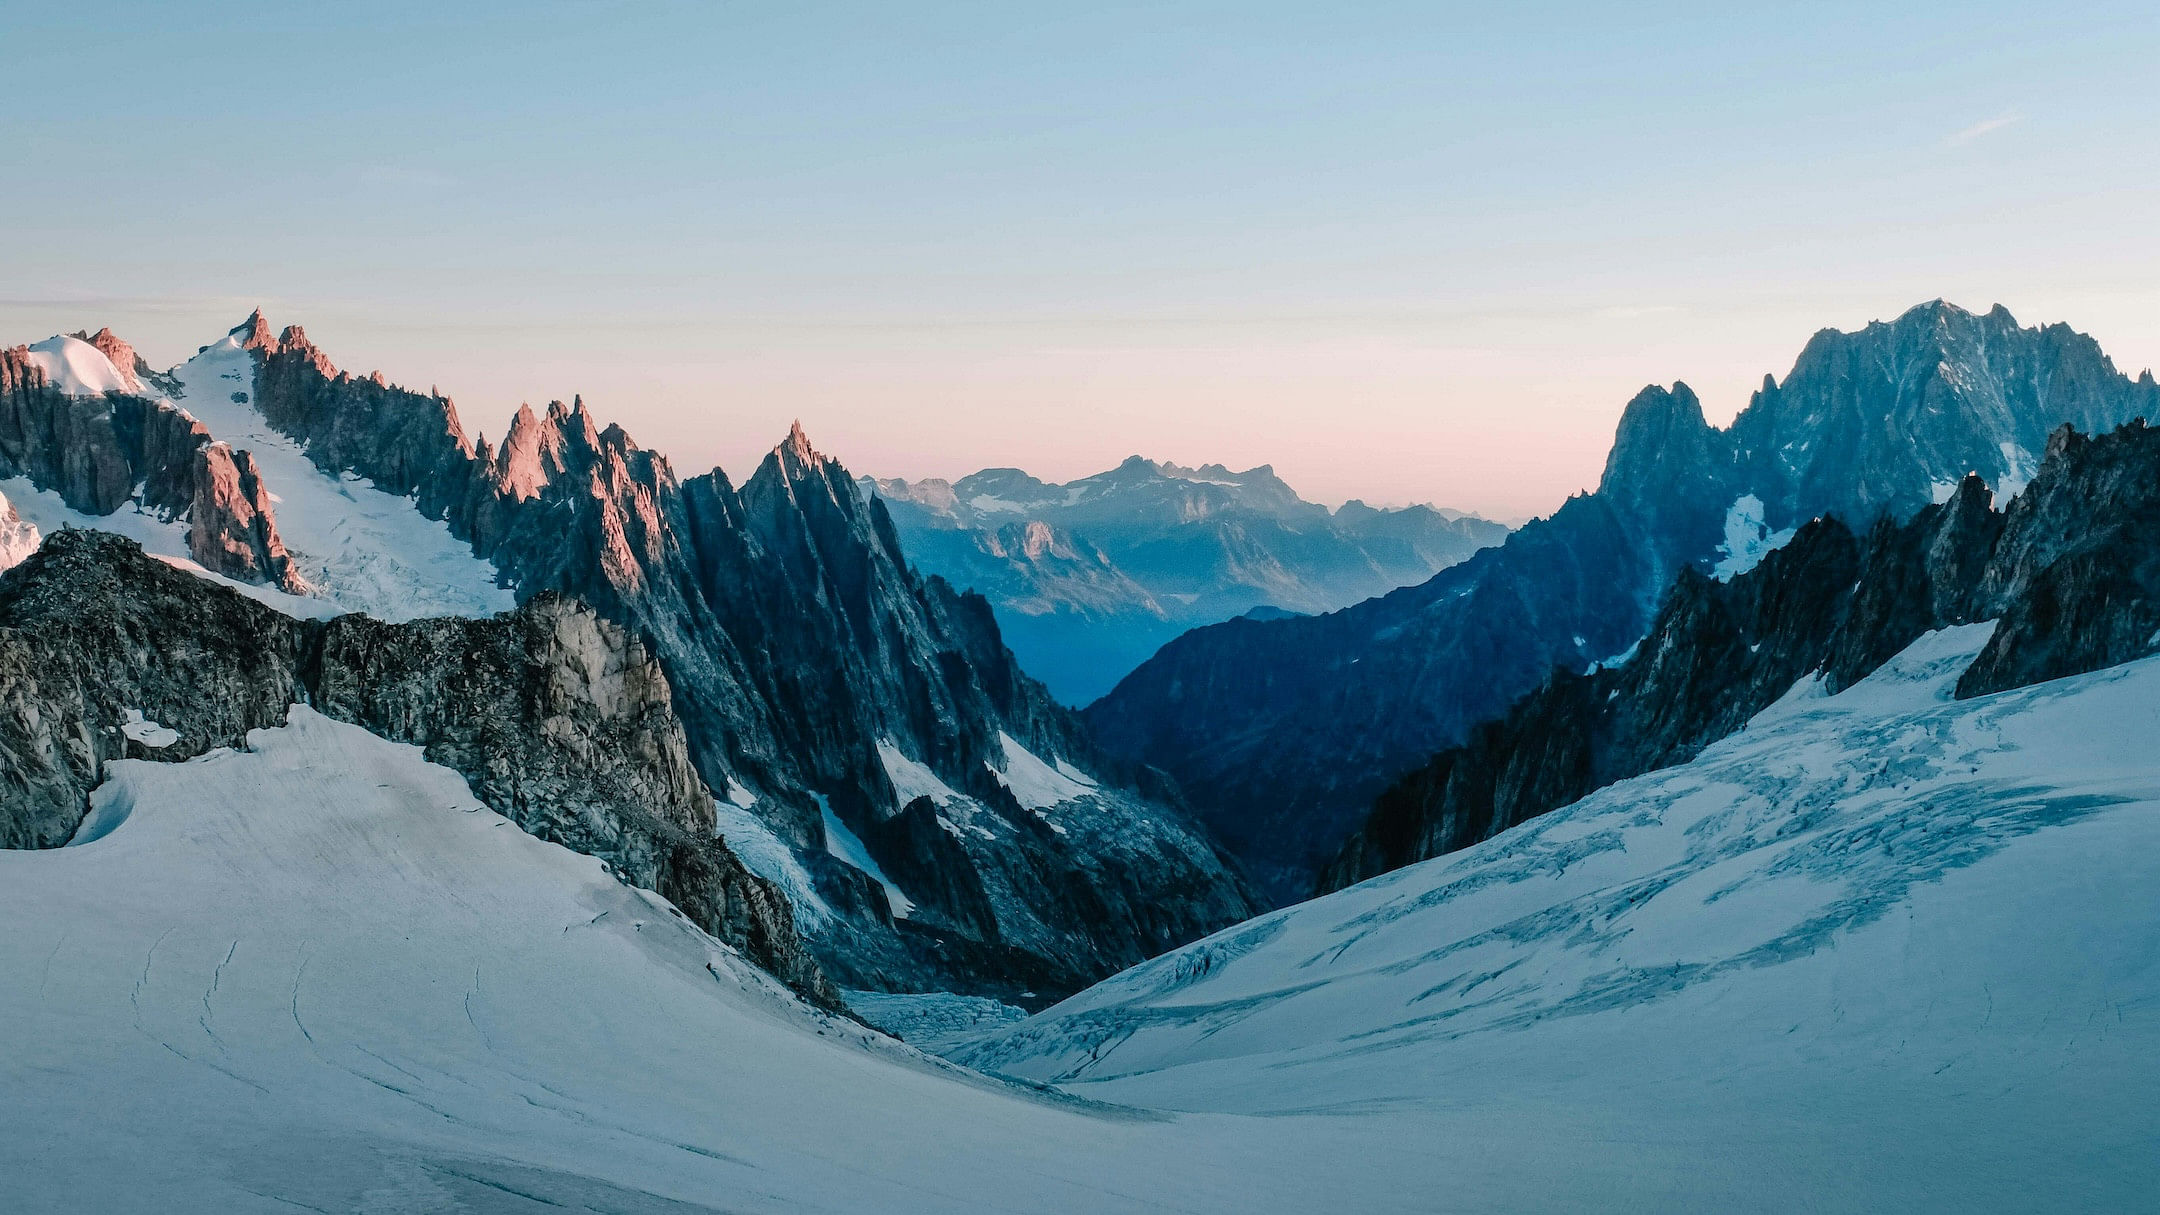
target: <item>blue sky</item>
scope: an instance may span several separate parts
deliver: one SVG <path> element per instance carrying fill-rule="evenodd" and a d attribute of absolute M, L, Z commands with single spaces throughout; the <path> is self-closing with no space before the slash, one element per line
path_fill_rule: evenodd
<path fill-rule="evenodd" d="M 103 5 L 89 11 L 0 3 L 0 152 L 15 169 L 0 206 L 11 247 L 0 283 L 0 340 L 110 323 L 162 363 L 188 352 L 261 302 L 275 322 L 299 321 L 345 366 L 451 392 L 474 428 L 494 433 L 515 403 L 576 393 L 689 470 L 719 462 L 739 476 L 794 418 L 857 471 L 919 477 L 1008 463 L 1062 479 L 1139 452 L 1182 462 L 1271 463 L 1307 494 L 1539 513 L 1593 480 L 1622 402 L 1645 382 L 1687 379 L 1722 418 L 1820 326 L 1851 327 L 1936 296 L 2088 329 L 2131 371 L 2160 360 L 2160 15 L 2148 5 L 1691 6 L 1201 5 Z"/>

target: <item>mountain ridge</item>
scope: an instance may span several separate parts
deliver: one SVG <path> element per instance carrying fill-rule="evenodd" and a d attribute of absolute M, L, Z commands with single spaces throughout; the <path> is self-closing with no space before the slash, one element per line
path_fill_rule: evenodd
<path fill-rule="evenodd" d="M 1129 759 L 1162 767 L 1192 792 L 1195 807 L 1276 898 L 1298 897 L 1356 819 L 1388 784 L 1537 686 L 1556 665 L 1578 670 L 1620 655 L 1641 638 L 1665 589 L 1683 566 L 1733 573 L 1775 539 L 1820 514 L 1836 513 L 1865 527 L 1878 514 L 1906 515 L 1950 494 L 1968 470 L 2021 485 L 2052 426 L 2067 422 L 2088 433 L 2160 411 L 2160 392 L 2149 372 L 2134 381 L 2118 373 L 2096 343 L 2062 324 L 2024 329 L 2001 307 L 1978 315 L 1937 300 L 1851 333 L 1826 328 L 1810 339 L 1785 380 L 1766 383 L 1727 428 L 1710 427 L 1686 384 L 1646 387 L 1624 409 L 1600 486 L 1433 579 L 1322 617 L 1213 625 L 1178 637 L 1085 712 L 1105 746 Z"/>
<path fill-rule="evenodd" d="M 450 399 L 339 370 L 297 325 L 274 333 L 260 311 L 185 366 L 189 406 L 249 435 L 251 446 L 283 455 L 262 517 L 330 543 L 346 543 L 343 515 L 358 505 L 404 518 L 355 552 L 302 554 L 318 572 L 390 579 L 370 594 L 411 615 L 439 604 L 458 614 L 484 614 L 551 591 L 578 597 L 649 644 L 669 682 L 696 769 L 715 795 L 746 816 L 735 821 L 793 855 L 810 878 L 788 891 L 799 909 L 816 903 L 814 950 L 846 985 L 871 989 L 952 987 L 1001 995 L 1063 991 L 1250 912 L 1249 895 L 1212 843 L 1163 800 L 1169 788 L 1101 754 L 1076 721 L 1012 664 L 987 605 L 909 569 L 885 510 L 795 428 L 738 489 L 720 470 L 684 479 L 614 424 L 602 428 L 580 399 L 515 414 L 499 446 L 469 438 Z M 919 838 L 880 829 L 907 807 L 883 750 L 933 771 L 960 799 L 944 809 L 976 828 L 929 857 L 900 852 Z M 945 873 L 939 889 L 980 886 L 984 896 L 963 908 L 921 898 L 909 919 L 837 845 L 835 832 L 862 839 L 873 867 Z M 22 379 L 14 417 L 100 418 L 139 410 L 196 421 L 180 408 L 127 395 L 74 396 Z M 1092 773 L 1085 792 L 1045 806 L 1021 805 L 1004 782 L 1023 755 Z M 120 476 L 84 482 L 103 496 L 77 499 L 90 517 L 112 516 L 128 500 Z M 0 414 L 0 471 L 50 483 L 68 472 L 15 461 Z M 443 577 L 466 580 L 454 595 L 432 594 Z M 398 550 L 423 540 L 432 554 L 407 560 Z M 286 596 L 277 605 L 307 610 L 311 600 Z M 162 517 L 191 526 L 184 511 L 167 507 Z M 355 480 L 383 494 L 345 490 Z"/>
<path fill-rule="evenodd" d="M 1266 464 L 1238 472 L 1216 463 L 1190 468 L 1133 455 L 1109 470 L 1061 484 L 1046 483 L 1017 468 L 988 468 L 955 481 L 864 478 L 865 487 L 885 500 L 915 564 L 989 597 L 1021 663 L 1070 704 L 1092 700 L 1166 641 L 1188 628 L 1227 619 L 1264 607 L 1304 614 L 1326 611 L 1422 578 L 1505 536 L 1507 528 L 1476 516 L 1420 505 L 1385 510 L 1354 501 L 1333 509 L 1303 499 Z"/>

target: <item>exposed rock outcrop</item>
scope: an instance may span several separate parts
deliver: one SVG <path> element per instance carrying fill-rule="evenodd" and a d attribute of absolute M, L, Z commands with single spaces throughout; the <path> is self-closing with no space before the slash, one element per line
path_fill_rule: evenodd
<path fill-rule="evenodd" d="M 1683 569 L 1638 651 L 1619 664 L 1584 674 L 1557 669 L 1542 687 L 1384 791 L 1319 880 L 1323 892 L 1471 845 L 1618 780 L 1686 761 L 1814 674 L 1833 694 L 1862 679 L 1931 629 L 2000 618 L 1988 643 L 1957 683 L 1962 698 L 2094 670 L 2160 651 L 2160 432 L 2137 422 L 2094 439 L 2060 427 L 2031 483 L 2000 513 L 1979 476 L 1966 477 L 1947 502 L 1924 507 L 1903 525 L 1882 516 L 1863 541 L 1835 517 L 1814 520 L 1754 569 L 1723 583 Z"/>
<path fill-rule="evenodd" d="M 209 443 L 194 449 L 194 490 L 190 507 L 189 547 L 196 561 L 206 568 L 244 581 L 267 583 L 297 595 L 307 589 L 277 533 L 268 494 L 252 455 L 221 443 Z"/>
<path fill-rule="evenodd" d="M 1170 643 L 1087 712 L 1100 740 L 1120 756 L 1167 770 L 1190 794 L 1200 815 L 1284 898 L 1302 894 L 1330 849 L 1390 783 L 1538 686 L 1556 665 L 1579 670 L 1622 653 L 1646 634 L 1678 569 L 1744 566 L 1742 550 L 1830 513 L 1864 532 L 1881 516 L 1901 521 L 1948 495 L 1969 471 L 2007 492 L 2030 478 L 2051 430 L 2066 423 L 2087 434 L 2160 413 L 2160 384 L 2120 375 L 2093 341 L 2061 325 L 2024 329 L 2002 308 L 1978 315 L 1937 301 L 1852 333 L 1824 330 L 1809 342 L 1782 383 L 1769 379 L 1728 429 L 1711 428 L 1685 385 L 1644 390 L 1624 412 L 1600 487 L 1426 583 L 1325 616 L 1262 622 L 1238 620 L 1189 633 Z"/>
<path fill-rule="evenodd" d="M 501 617 L 387 624 L 356 616 L 304 623 L 146 556 L 129 540 L 79 529 L 56 534 L 0 582 L 0 845 L 49 848 L 66 842 L 82 819 L 106 759 L 128 757 L 176 760 L 243 743 L 249 730 L 282 724 L 287 706 L 303 697 L 325 714 L 425 749 L 428 758 L 462 773 L 481 800 L 534 835 L 601 858 L 628 881 L 658 890 L 700 925 L 817 1002 L 833 1005 L 837 997 L 797 935 L 785 897 L 746 869 L 715 833 L 712 798 L 694 770 L 661 668 L 643 645 L 578 602 L 544 595 Z"/>
<path fill-rule="evenodd" d="M 131 542 L 108 534 L 68 529 L 47 537 L 39 551 L 0 577 L 0 821 L 0 843 L 8 847 L 54 847 L 66 842 L 86 812 L 88 792 L 102 779 L 103 761 L 115 758 L 186 759 L 218 747 L 242 745 L 249 730 L 279 725 L 301 688 L 299 673 L 305 626 L 271 609 L 144 555 Z M 173 733 L 154 746 L 131 735 L 124 727 L 145 720 Z"/>

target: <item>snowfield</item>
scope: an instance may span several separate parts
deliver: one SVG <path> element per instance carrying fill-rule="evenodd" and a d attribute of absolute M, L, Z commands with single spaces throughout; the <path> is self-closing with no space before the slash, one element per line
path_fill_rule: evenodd
<path fill-rule="evenodd" d="M 81 844 L 0 855 L 0 1021 L 9 1027 L 0 1074 L 0 1207 L 13 1212 L 186 1212 L 769 1211 L 880 1212 L 1317 1210 L 1347 1188 L 1365 1210 L 1416 1210 L 1422 1151 L 1376 1172 L 1362 1159 L 1365 1123 L 1163 1117 L 1101 1108 L 984 1079 L 845 1020 L 815 1014 L 648 894 L 617 884 L 595 860 L 534 839 L 474 801 L 461 778 L 405 748 L 295 706 L 288 727 L 253 733 L 249 752 L 218 751 L 188 763 L 115 762 Z"/>
<path fill-rule="evenodd" d="M 27 362 L 41 371 L 52 388 L 72 396 L 98 396 L 108 392 L 132 392 L 137 390 L 130 374 L 122 373 L 102 351 L 88 342 L 69 336 L 58 335 L 27 347 Z"/>
<path fill-rule="evenodd" d="M 1039 1092 L 983 1077 L 802 1005 L 649 894 L 617 884 L 596 861 L 526 836 L 418 752 L 295 707 L 288 725 L 188 763 L 114 762 L 77 844 L 46 852 L 0 852 L 1 1204 L 11 1210 L 1076 1212 L 2003 1210 L 2148 1209 L 2160 1177 L 2160 772 L 2148 743 L 2160 721 L 2160 660 L 1959 704 L 1946 691 L 1987 629 L 1938 633 L 1840 697 L 1803 686 L 1697 762 L 1625 783 L 1478 846 L 1255 921 L 1142 966 L 1017 1025 L 996 1008 L 895 1005 L 874 1012 L 942 1047 L 969 1061 L 1063 1087 Z"/>

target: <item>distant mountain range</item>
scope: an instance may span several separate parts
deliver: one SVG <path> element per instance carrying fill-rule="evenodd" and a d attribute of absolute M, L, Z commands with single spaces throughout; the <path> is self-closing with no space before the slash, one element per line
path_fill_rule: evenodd
<path fill-rule="evenodd" d="M 1354 500 L 1335 510 L 1302 499 L 1266 465 L 1237 473 L 1217 463 L 1190 468 L 1135 456 L 1108 471 L 1063 484 L 1046 483 L 1017 469 L 987 469 L 955 481 L 864 478 L 865 488 L 885 498 L 909 558 L 917 567 L 989 598 L 1020 665 L 1071 705 L 1094 700 L 1167 641 L 1188 629 L 1242 616 L 1324 613 L 1426 578 L 1505 538 L 1507 527 L 1471 514 L 1424 505 L 1382 510 Z"/>
<path fill-rule="evenodd" d="M 1167 770 L 1258 880 L 1279 900 L 1309 895 L 1317 872 L 1383 789 L 1544 682 L 1556 668 L 1578 672 L 1626 657 L 1648 629 L 1667 588 L 1682 569 L 1727 578 L 1750 567 L 1811 519 L 1833 513 L 1859 533 L 1884 515 L 1899 521 L 1949 496 L 1974 471 L 2007 497 L 2033 477 L 2052 429 L 2065 423 L 2088 435 L 2160 413 L 2160 384 L 2120 374 L 2093 340 L 2061 324 L 2024 328 L 2002 307 L 1978 315 L 1938 300 L 1855 332 L 1819 331 L 1782 382 L 1770 377 L 1728 429 L 1712 428 L 1686 385 L 1646 388 L 1625 407 L 1599 488 L 1428 581 L 1328 615 L 1269 621 L 1236 620 L 1191 632 L 1167 645 L 1086 712 L 1099 740 L 1120 756 Z"/>

